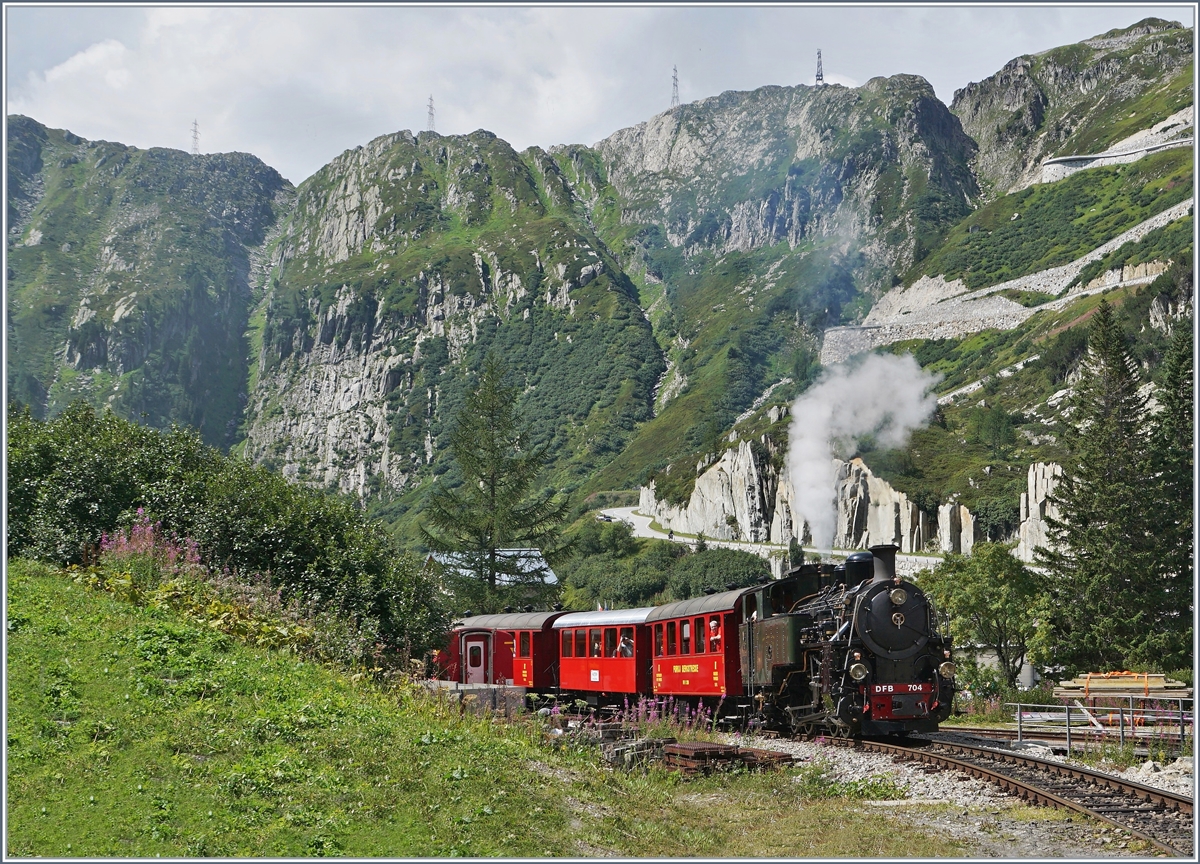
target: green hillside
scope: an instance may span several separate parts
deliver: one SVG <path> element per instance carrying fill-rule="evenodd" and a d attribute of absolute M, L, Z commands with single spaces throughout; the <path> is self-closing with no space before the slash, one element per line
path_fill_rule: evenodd
<path fill-rule="evenodd" d="M 751 855 L 764 857 L 937 854 L 947 851 L 945 837 L 879 813 L 860 799 L 898 794 L 894 784 L 878 781 L 836 782 L 818 764 L 764 774 L 730 774 L 687 780 L 660 770 L 625 773 L 602 767 L 595 746 L 555 747 L 531 718 L 515 723 L 494 722 L 423 697 L 407 685 L 378 685 L 368 676 L 337 671 L 286 652 L 247 647 L 207 626 L 161 608 L 136 607 L 83 587 L 53 568 L 10 560 L 7 584 L 7 855 L 13 857 L 422 857 L 467 856 L 537 857 Z M 759 830 L 764 816 L 776 826 L 770 833 Z"/>
<path fill-rule="evenodd" d="M 910 282 L 920 275 L 944 275 L 947 280 L 961 278 L 969 289 L 981 288 L 1071 262 L 1124 231 L 1194 195 L 1193 154 L 1188 147 L 1158 152 L 1131 164 L 1086 169 L 1055 183 L 1038 185 L 998 199 L 982 207 L 954 227 L 943 242 L 906 281 Z"/>

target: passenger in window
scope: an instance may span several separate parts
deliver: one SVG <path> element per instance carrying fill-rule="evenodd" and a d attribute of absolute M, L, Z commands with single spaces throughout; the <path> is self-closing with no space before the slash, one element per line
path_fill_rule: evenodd
<path fill-rule="evenodd" d="M 626 658 L 632 657 L 634 650 L 634 644 L 631 636 L 627 633 L 623 633 L 619 645 L 619 656 Z"/>
<path fill-rule="evenodd" d="M 718 652 L 721 647 L 721 636 L 719 618 L 714 616 L 710 619 L 709 626 L 709 644 L 711 652 Z"/>

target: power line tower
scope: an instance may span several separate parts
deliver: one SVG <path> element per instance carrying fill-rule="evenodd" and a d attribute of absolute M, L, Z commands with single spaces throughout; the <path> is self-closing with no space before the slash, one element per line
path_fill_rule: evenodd
<path fill-rule="evenodd" d="M 678 78 L 677 66 L 673 66 L 672 94 L 671 101 L 671 107 L 677 107 L 680 103 L 679 95 Z"/>
<path fill-rule="evenodd" d="M 192 155 L 195 156 L 199 155 L 199 137 L 200 135 L 198 127 L 198 121 L 194 119 L 192 130 Z"/>
<path fill-rule="evenodd" d="M 427 124 L 428 130 L 432 132 L 435 131 L 435 114 L 434 101 L 432 95 L 430 95 L 428 103 L 428 111 Z"/>
<path fill-rule="evenodd" d="M 815 84 L 817 86 L 823 86 L 824 82 L 821 50 L 817 49 L 817 60 Z"/>

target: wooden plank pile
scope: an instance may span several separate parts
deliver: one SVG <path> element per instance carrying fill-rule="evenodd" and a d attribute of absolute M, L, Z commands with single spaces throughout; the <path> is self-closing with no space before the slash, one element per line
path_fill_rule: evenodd
<path fill-rule="evenodd" d="M 680 742 L 663 747 L 664 764 L 668 767 L 675 768 L 686 774 L 707 773 L 720 770 L 729 770 L 735 767 L 758 769 L 766 767 L 778 767 L 793 762 L 793 757 L 787 753 L 706 742 Z"/>

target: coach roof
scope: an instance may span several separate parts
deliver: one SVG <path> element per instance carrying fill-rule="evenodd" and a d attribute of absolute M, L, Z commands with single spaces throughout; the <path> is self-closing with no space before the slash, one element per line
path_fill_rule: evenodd
<path fill-rule="evenodd" d="M 543 612 L 491 614 L 473 616 L 454 623 L 453 629 L 541 630 L 551 619 L 566 614 L 560 611 Z"/>
<path fill-rule="evenodd" d="M 760 586 L 751 586 L 709 595 L 678 601 L 655 607 L 646 619 L 647 623 L 655 621 L 716 612 L 725 612 L 732 611 L 738 598 Z"/>
<path fill-rule="evenodd" d="M 578 627 L 605 626 L 612 626 L 634 624 L 640 624 L 647 620 L 647 615 L 653 611 L 653 606 L 633 609 L 593 611 L 589 612 L 577 612 L 568 614 L 557 620 L 554 624 L 555 629 Z"/>

